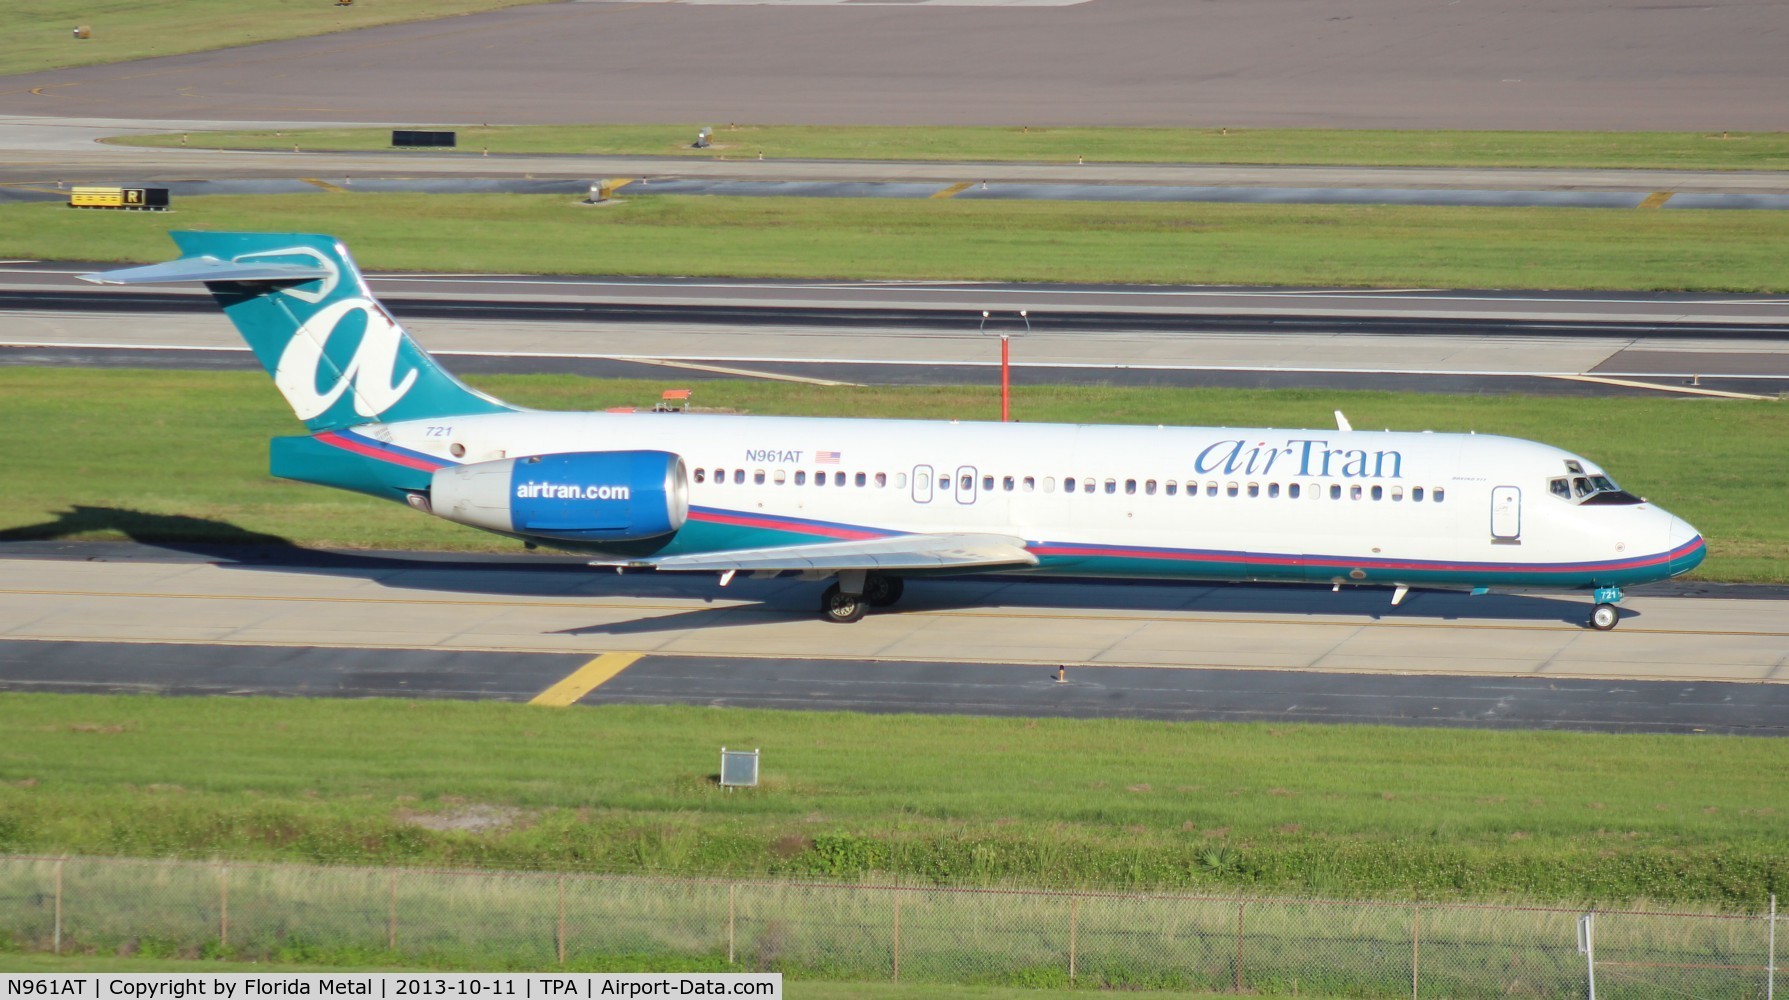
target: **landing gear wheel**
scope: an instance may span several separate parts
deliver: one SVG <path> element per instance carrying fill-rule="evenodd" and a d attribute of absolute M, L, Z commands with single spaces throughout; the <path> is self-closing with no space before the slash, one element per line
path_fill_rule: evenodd
<path fill-rule="evenodd" d="M 870 607 L 879 608 L 890 607 L 899 601 L 904 591 L 904 581 L 901 577 L 872 574 L 866 580 L 864 598 Z"/>
<path fill-rule="evenodd" d="M 824 620 L 835 623 L 845 624 L 857 622 L 865 616 L 869 606 L 863 595 L 845 594 L 836 582 L 827 588 L 821 600 L 821 613 Z"/>
<path fill-rule="evenodd" d="M 1590 626 L 1594 629 L 1601 631 L 1608 631 L 1614 629 L 1618 623 L 1620 618 L 1619 612 L 1615 605 L 1606 603 L 1599 603 L 1593 609 L 1589 621 Z"/>

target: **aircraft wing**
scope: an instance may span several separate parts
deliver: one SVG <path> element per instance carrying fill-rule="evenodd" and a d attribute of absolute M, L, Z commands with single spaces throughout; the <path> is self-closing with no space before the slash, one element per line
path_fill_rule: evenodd
<path fill-rule="evenodd" d="M 669 571 L 751 572 L 762 571 L 860 570 L 925 570 L 1031 566 L 1038 562 L 1019 538 L 996 534 L 940 533 L 936 534 L 907 534 L 880 538 L 666 556 L 634 560 L 600 561 L 590 565 L 647 568 Z"/>

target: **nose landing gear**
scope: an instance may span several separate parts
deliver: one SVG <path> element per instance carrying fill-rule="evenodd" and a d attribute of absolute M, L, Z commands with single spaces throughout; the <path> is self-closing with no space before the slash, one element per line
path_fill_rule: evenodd
<path fill-rule="evenodd" d="M 1616 605 L 1623 597 L 1621 589 L 1613 587 L 1599 587 L 1594 591 L 1593 598 L 1596 602 L 1591 612 L 1588 623 L 1591 628 L 1600 631 L 1608 631 L 1614 629 L 1620 620 L 1620 613 Z"/>

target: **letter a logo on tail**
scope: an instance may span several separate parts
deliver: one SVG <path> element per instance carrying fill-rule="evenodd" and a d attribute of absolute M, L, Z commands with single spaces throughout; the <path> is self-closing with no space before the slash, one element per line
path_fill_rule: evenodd
<path fill-rule="evenodd" d="M 417 381 L 418 371 L 412 368 L 394 385 L 397 356 L 405 334 L 377 304 L 361 297 L 333 301 L 304 322 L 284 348 L 274 373 L 275 383 L 301 420 L 311 420 L 327 412 L 351 385 L 354 390 L 353 404 L 356 414 L 374 419 L 397 404 Z M 365 331 L 349 363 L 340 369 L 332 386 L 321 393 L 317 388 L 329 340 L 347 315 L 356 311 L 364 317 Z"/>

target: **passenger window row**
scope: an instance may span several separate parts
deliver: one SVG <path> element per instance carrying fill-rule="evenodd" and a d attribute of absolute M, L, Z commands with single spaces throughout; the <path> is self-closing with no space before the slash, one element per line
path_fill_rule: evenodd
<path fill-rule="evenodd" d="M 847 486 L 885 488 L 891 485 L 898 489 L 906 487 L 906 473 L 889 474 L 880 472 L 872 474 L 861 472 L 850 474 L 843 471 L 820 471 L 794 470 L 792 477 L 785 469 L 763 470 L 728 469 L 718 467 L 711 470 L 699 467 L 694 470 L 692 476 L 694 482 L 700 484 L 711 482 L 718 485 L 728 483 L 743 485 L 749 480 L 756 485 L 785 485 L 791 482 L 798 486 L 811 485 L 821 487 L 831 485 L 837 487 Z"/>
<path fill-rule="evenodd" d="M 1445 488 L 1406 487 L 1402 485 L 1322 484 L 1239 482 L 1166 481 L 1065 476 L 1060 480 L 1063 493 L 1144 495 L 1230 497 L 1298 499 L 1302 497 L 1400 502 L 1445 502 Z M 905 489 L 907 474 L 796 470 L 730 469 L 717 467 L 711 470 L 697 467 L 693 474 L 694 483 L 745 484 L 748 480 L 755 485 L 846 486 Z M 979 485 L 982 492 L 1034 492 L 1055 493 L 1058 487 L 1057 477 L 981 475 Z M 968 491 L 977 488 L 976 476 L 964 473 L 956 478 L 959 490 Z M 948 489 L 953 478 L 947 473 L 937 477 L 939 487 Z M 931 489 L 923 473 L 916 486 L 921 489 Z"/>

